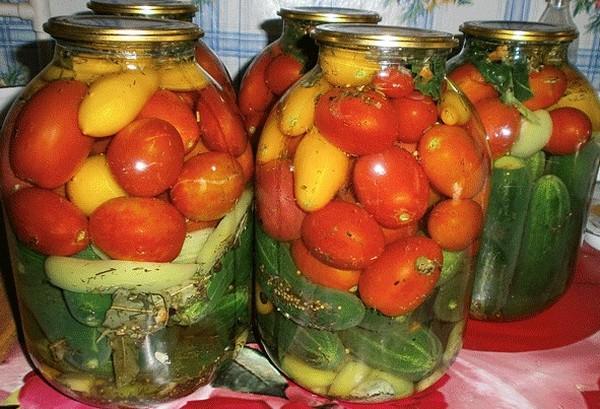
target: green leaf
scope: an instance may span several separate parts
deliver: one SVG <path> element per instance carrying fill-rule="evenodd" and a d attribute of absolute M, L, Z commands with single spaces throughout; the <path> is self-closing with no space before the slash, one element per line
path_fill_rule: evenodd
<path fill-rule="evenodd" d="M 512 72 L 513 88 L 515 97 L 520 101 L 525 101 L 532 97 L 533 95 L 529 85 L 528 76 L 528 70 L 526 62 L 514 62 L 512 68 Z"/>
<path fill-rule="evenodd" d="M 234 391 L 255 393 L 280 397 L 285 397 L 285 389 L 287 386 L 287 381 L 270 363 L 266 357 L 256 350 L 247 347 L 242 349 L 234 361 L 219 372 L 216 378 L 211 384 L 216 387 L 225 387 Z"/>
<path fill-rule="evenodd" d="M 136 377 L 140 370 L 137 359 L 138 349 L 134 340 L 127 336 L 113 336 L 110 343 L 113 354 L 113 366 L 118 387 L 125 386 L 132 382 Z"/>
<path fill-rule="evenodd" d="M 415 74 L 415 88 L 425 95 L 429 96 L 435 100 L 439 99 L 441 86 L 445 73 L 445 62 L 440 58 L 432 58 L 421 64 L 413 63 L 410 70 Z M 422 76 L 422 70 L 428 68 L 433 76 L 428 78 Z"/>

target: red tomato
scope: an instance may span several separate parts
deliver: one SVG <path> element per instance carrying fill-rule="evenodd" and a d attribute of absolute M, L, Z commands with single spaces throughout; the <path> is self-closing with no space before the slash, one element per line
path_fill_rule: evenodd
<path fill-rule="evenodd" d="M 550 111 L 553 127 L 550 139 L 544 148 L 548 152 L 554 154 L 562 155 L 574 153 L 578 151 L 580 147 L 590 139 L 592 131 L 592 126 L 591 121 L 587 114 L 577 108 L 567 107 L 563 107 Z"/>
<path fill-rule="evenodd" d="M 256 182 L 256 209 L 263 228 L 268 235 L 280 241 L 287 241 L 297 239 L 301 236 L 301 226 L 306 214 L 296 203 L 294 195 L 294 187 L 293 166 L 291 160 L 283 159 L 271 161 L 257 167 Z"/>
<path fill-rule="evenodd" d="M 358 287 L 361 299 L 368 306 L 376 309 L 385 315 L 394 316 L 405 314 L 417 308 L 426 298 L 430 294 L 439 278 L 444 256 L 439 245 L 429 238 L 418 236 L 414 236 L 397 241 L 387 246 L 382 255 L 361 274 Z"/>
<path fill-rule="evenodd" d="M 17 120 L 13 139 L 10 144 L 10 163 L 16 176 L 44 188 L 53 189 L 67 182 L 76 172 L 83 163 L 91 150 L 93 139 L 82 134 L 78 124 L 78 112 L 79 106 L 87 91 L 87 87 L 85 83 L 73 80 L 58 80 L 48 84 L 33 95 L 23 108 Z"/>
<path fill-rule="evenodd" d="M 269 109 L 275 100 L 275 96 L 266 83 L 266 70 L 276 53 L 274 50 L 278 48 L 276 43 L 273 43 L 255 58 L 245 72 L 240 84 L 238 99 L 238 105 L 243 116 L 246 117 L 253 112 L 261 112 L 266 116 Z"/>
<path fill-rule="evenodd" d="M 312 255 L 301 240 L 296 240 L 292 243 L 291 250 L 292 256 L 297 267 L 310 281 L 323 286 L 336 289 L 343 291 L 348 291 L 357 285 L 360 274 L 360 270 L 344 270 L 333 267 L 323 263 Z"/>
<path fill-rule="evenodd" d="M 376 89 L 384 94 L 388 97 L 395 98 L 399 98 L 407 96 L 414 90 L 414 81 L 411 72 L 403 68 L 389 67 L 378 72 L 372 82 Z"/>
<path fill-rule="evenodd" d="M 188 218 L 197 221 L 207 221 L 219 219 L 231 210 L 244 189 L 244 180 L 243 171 L 236 159 L 227 153 L 217 152 L 207 152 L 199 154 L 185 162 L 181 172 L 170 192 L 171 199 L 176 208 Z"/>
<path fill-rule="evenodd" d="M 405 143 L 414 143 L 418 141 L 425 130 L 432 126 L 437 120 L 437 107 L 434 101 L 429 97 L 424 95 L 417 91 L 415 91 L 405 97 L 392 100 L 395 111 L 395 115 L 399 118 L 398 125 L 398 133 L 397 137 L 398 141 Z"/>
<path fill-rule="evenodd" d="M 398 126 L 397 115 L 388 99 L 373 91 L 359 91 L 355 89 L 348 89 L 334 88 L 320 97 L 316 105 L 315 124 L 323 135 L 333 144 L 348 153 L 356 155 L 361 155 L 380 152 L 392 146 L 396 138 Z"/>
<path fill-rule="evenodd" d="M 426 175 L 418 162 L 409 152 L 397 147 L 393 147 L 381 153 L 362 156 L 356 161 L 353 171 L 353 184 L 356 195 L 363 206 L 383 226 L 389 228 L 396 228 L 408 223 L 417 221 L 424 215 L 428 206 L 429 190 L 429 183 Z"/>
<path fill-rule="evenodd" d="M 172 261 L 179 253 L 182 247 L 186 232 L 185 221 L 182 215 L 170 204 L 157 198 L 125 197 L 117 197 L 109 200 L 98 207 L 90 217 L 89 227 L 91 239 L 95 245 L 112 258 L 121 260 L 167 262 Z"/>
<path fill-rule="evenodd" d="M 29 247 L 43 254 L 50 255 L 67 256 L 72 255 L 86 248 L 89 243 L 88 221 L 83 212 L 65 198 L 51 191 L 35 187 L 27 187 L 19 190 L 10 195 L 6 201 L 8 217 L 12 228 L 17 238 Z"/>
<path fill-rule="evenodd" d="M 546 65 L 541 70 L 529 73 L 529 85 L 533 94 L 531 98 L 523 102 L 526 107 L 532 110 L 537 110 L 551 106 L 559 100 L 565 92 L 568 84 L 566 74 L 560 69 L 550 65 Z"/>
<path fill-rule="evenodd" d="M 458 67 L 451 72 L 448 76 L 461 90 L 471 102 L 474 104 L 482 99 L 499 96 L 497 92 L 492 85 L 486 83 L 486 82 L 480 71 L 471 63 L 467 63 Z"/>
<path fill-rule="evenodd" d="M 248 140 L 243 120 L 234 104 L 228 102 L 214 86 L 210 85 L 200 91 L 197 107 L 203 142 L 211 151 L 225 152 L 237 157 L 242 154 L 246 148 Z"/>
<path fill-rule="evenodd" d="M 519 112 L 515 107 L 502 103 L 499 98 L 494 97 L 481 100 L 475 105 L 477 112 L 486 132 L 490 149 L 493 157 L 497 158 L 509 152 L 513 144 L 519 133 L 521 118 Z"/>
<path fill-rule="evenodd" d="M 187 105 L 190 109 L 194 110 L 196 106 L 198 98 L 198 92 L 196 91 L 179 91 L 174 93 L 179 97 L 179 99 Z"/>
<path fill-rule="evenodd" d="M 429 235 L 435 241 L 445 250 L 456 251 L 463 250 L 475 241 L 480 234 L 483 226 L 483 213 L 480 205 L 474 201 L 469 199 L 449 199 L 440 202 L 434 206 L 429 216 L 427 224 Z"/>
<path fill-rule="evenodd" d="M 281 54 L 271 60 L 265 71 L 265 80 L 267 85 L 275 95 L 281 95 L 302 76 L 303 64 L 295 57 L 289 54 Z"/>
<path fill-rule="evenodd" d="M 384 236 L 384 241 L 386 245 L 401 239 L 413 236 L 417 233 L 418 229 L 418 223 L 417 221 L 405 224 L 397 228 L 393 229 L 382 227 L 382 231 Z"/>
<path fill-rule="evenodd" d="M 164 120 L 168 122 L 176 128 L 182 140 L 183 145 L 186 152 L 190 151 L 194 146 L 200 137 L 200 128 L 196 120 L 194 112 L 188 106 L 178 95 L 171 91 L 162 89 L 155 92 L 142 109 L 137 118 L 156 118 Z"/>
<path fill-rule="evenodd" d="M 480 191 L 487 177 L 488 167 L 485 155 L 465 129 L 457 126 L 441 125 L 435 125 L 426 132 L 419 143 L 419 151 L 421 164 L 433 187 L 442 194 L 452 198 L 471 198 Z"/>
<path fill-rule="evenodd" d="M 321 209 L 307 215 L 302 225 L 302 239 L 312 255 L 324 263 L 340 269 L 359 270 L 371 264 L 383 252 L 384 244 L 384 238 L 380 227 L 365 210 L 354 204 L 337 200 L 334 200 Z"/>
<path fill-rule="evenodd" d="M 195 52 L 195 58 L 198 63 L 222 88 L 225 95 L 226 95 L 230 102 L 234 103 L 236 100 L 236 95 L 233 87 L 231 78 L 224 64 L 220 61 L 218 57 L 205 43 L 200 40 L 196 43 Z"/>
<path fill-rule="evenodd" d="M 244 182 L 250 181 L 253 175 L 254 171 L 254 159 L 253 150 L 249 141 L 247 147 L 241 155 L 236 158 L 241 167 L 244 178 Z"/>
<path fill-rule="evenodd" d="M 147 197 L 155 196 L 163 192 L 173 185 L 183 167 L 184 149 L 179 134 L 173 126 L 164 120 L 152 118 L 134 120 L 114 136 L 107 150 L 107 161 L 112 172 L 120 186 L 131 195 Z"/>
<path fill-rule="evenodd" d="M 19 101 L 18 105 L 13 106 L 4 121 L 2 136 L 0 139 L 0 183 L 2 195 L 6 197 L 21 188 L 31 186 L 31 184 L 15 176 L 10 164 L 9 155 L 11 137 L 14 132 L 14 127 L 18 116 L 24 104 Z"/>

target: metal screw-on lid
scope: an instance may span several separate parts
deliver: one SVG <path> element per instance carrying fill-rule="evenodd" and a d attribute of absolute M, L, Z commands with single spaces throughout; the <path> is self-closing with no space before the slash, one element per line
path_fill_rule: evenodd
<path fill-rule="evenodd" d="M 325 23 L 376 23 L 381 20 L 381 16 L 377 12 L 362 9 L 327 7 L 292 7 L 290 8 L 281 8 L 278 14 L 283 18 L 295 20 L 304 20 Z"/>
<path fill-rule="evenodd" d="M 133 17 L 121 16 L 89 15 L 51 17 L 44 25 L 44 30 L 56 39 L 68 40 L 76 42 L 97 43 L 108 44 L 126 42 L 149 43 L 158 43 L 195 40 L 203 35 L 203 31 L 195 24 L 183 21 L 145 18 L 141 19 Z"/>
<path fill-rule="evenodd" d="M 199 8 L 191 2 L 176 0 L 92 0 L 87 3 L 87 7 L 97 14 L 134 16 L 170 18 L 185 20 L 191 20 Z"/>
<path fill-rule="evenodd" d="M 404 27 L 392 26 L 383 26 L 371 24 L 324 24 L 316 27 L 313 37 L 318 43 L 359 48 L 377 47 L 386 48 L 441 49 L 450 49 L 458 46 L 458 41 L 452 34 L 438 31 Z"/>
<path fill-rule="evenodd" d="M 461 24 L 460 29 L 464 34 L 483 39 L 520 41 L 525 42 L 568 42 L 577 38 L 578 34 L 577 30 L 571 26 L 558 25 L 535 22 L 505 21 L 469 21 Z"/>

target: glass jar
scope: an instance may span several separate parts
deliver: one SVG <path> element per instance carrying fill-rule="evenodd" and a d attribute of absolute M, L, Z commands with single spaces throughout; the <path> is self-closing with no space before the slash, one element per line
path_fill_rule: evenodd
<path fill-rule="evenodd" d="M 592 188 L 598 166 L 599 140 L 595 133 L 600 131 L 600 105 L 596 93 L 579 71 L 570 64 L 567 57 L 569 44 L 578 35 L 572 27 L 550 25 L 541 23 L 477 21 L 464 23 L 461 28 L 465 36 L 464 49 L 450 63 L 450 77 L 474 105 L 487 132 L 494 161 L 490 204 L 478 255 L 470 314 L 476 318 L 487 320 L 512 320 L 534 315 L 556 301 L 566 290 L 573 271 Z"/>
<path fill-rule="evenodd" d="M 458 42 L 449 34 L 425 30 L 371 25 L 329 24 L 316 27 L 314 37 L 320 47 L 318 65 L 306 74 L 277 103 L 267 118 L 257 149 L 256 262 L 256 315 L 261 342 L 271 359 L 290 379 L 315 393 L 351 401 L 382 401 L 409 396 L 430 386 L 441 378 L 460 350 L 468 308 L 472 260 L 484 216 L 490 165 L 483 131 L 468 104 L 445 77 L 446 56 Z"/>
<path fill-rule="evenodd" d="M 381 18 L 377 13 L 365 10 L 346 8 L 324 7 L 294 7 L 281 9 L 277 14 L 281 16 L 283 25 L 281 36 L 261 51 L 254 59 L 245 72 L 241 81 L 238 99 L 238 105 L 245 120 L 246 128 L 251 138 L 258 137 L 268 114 L 273 105 L 282 94 L 305 73 L 316 64 L 318 47 L 310 37 L 311 33 L 317 25 L 327 23 L 378 23 Z"/>
<path fill-rule="evenodd" d="M 87 7 L 97 14 L 173 19 L 192 22 L 198 9 L 196 5 L 189 1 L 175 0 L 92 0 L 87 3 Z M 196 44 L 195 52 L 196 60 L 200 65 L 223 89 L 225 93 L 232 101 L 236 101 L 236 95 L 229 72 L 214 51 L 209 48 L 200 38 Z"/>
<path fill-rule="evenodd" d="M 201 32 L 193 23 L 166 20 L 84 15 L 50 18 L 44 29 L 57 41 L 53 61 L 28 85 L 12 107 L 1 133 L 1 188 L 9 246 L 27 351 L 44 378 L 59 391 L 84 402 L 104 407 L 140 407 L 181 397 L 210 382 L 217 368 L 229 360 L 246 340 L 250 309 L 251 255 L 251 228 L 247 217 L 253 193 L 248 183 L 252 173 L 252 159 L 241 117 L 194 59 L 194 44 Z"/>

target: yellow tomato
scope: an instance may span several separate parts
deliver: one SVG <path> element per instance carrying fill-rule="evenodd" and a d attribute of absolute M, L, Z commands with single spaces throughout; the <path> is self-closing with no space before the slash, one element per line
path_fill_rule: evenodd
<path fill-rule="evenodd" d="M 346 154 L 321 135 L 316 127 L 313 127 L 300 142 L 294 155 L 294 191 L 297 203 L 304 210 L 309 212 L 317 210 L 325 206 L 345 183 L 349 171 L 350 160 Z"/>
<path fill-rule="evenodd" d="M 464 98 L 459 93 L 448 90 L 443 92 L 440 99 L 438 110 L 440 117 L 446 125 L 463 125 L 467 123 L 471 116 L 471 112 Z"/>
<path fill-rule="evenodd" d="M 363 52 L 351 50 L 325 48 L 320 52 L 319 62 L 324 74 L 326 80 L 332 84 L 339 86 L 348 87 L 365 85 L 370 83 L 373 77 L 380 69 L 379 64 L 375 61 L 371 61 L 367 59 Z"/>
<path fill-rule="evenodd" d="M 104 75 L 100 77 L 91 84 L 88 93 L 84 98 L 79 108 L 79 126 L 84 134 L 93 137 L 101 137 L 113 135 L 130 123 L 136 117 L 150 97 L 158 88 L 158 76 L 155 71 L 147 69 L 143 71 L 128 71 Z"/>
<path fill-rule="evenodd" d="M 278 125 L 278 113 L 277 109 L 273 109 L 267 119 L 263 128 L 257 149 L 256 160 L 258 164 L 263 164 L 275 159 L 280 159 L 286 156 L 287 152 L 287 136 L 282 133 Z"/>
<path fill-rule="evenodd" d="M 122 71 L 123 67 L 117 62 L 104 59 L 75 56 L 72 60 L 72 67 L 75 79 L 86 82 L 90 82 L 102 75 L 114 73 Z"/>
<path fill-rule="evenodd" d="M 127 195 L 114 178 L 104 155 L 100 154 L 88 158 L 72 179 L 68 182 L 66 188 L 69 199 L 81 210 L 88 216 L 99 206 L 103 203 L 113 198 Z"/>
<path fill-rule="evenodd" d="M 209 84 L 209 78 L 205 75 L 197 64 L 193 63 L 184 63 L 160 68 L 158 71 L 159 77 L 160 88 L 176 91 L 189 91 L 202 89 Z"/>
<path fill-rule="evenodd" d="M 567 77 L 568 85 L 564 94 L 556 104 L 548 108 L 549 111 L 561 107 L 572 107 L 580 110 L 587 114 L 591 121 L 593 131 L 600 131 L 600 101 L 594 89 L 589 84 L 582 74 L 573 69 L 565 68 L 564 71 Z"/>
<path fill-rule="evenodd" d="M 285 355 L 281 361 L 281 366 L 284 372 L 297 383 L 310 389 L 325 388 L 329 386 L 332 383 L 336 376 L 336 372 L 333 371 L 323 370 L 309 366 L 303 361 L 290 355 Z"/>
<path fill-rule="evenodd" d="M 329 90 L 332 86 L 323 78 L 318 79 L 314 78 L 309 78 L 306 80 L 302 80 L 293 87 L 286 95 L 283 99 L 281 105 L 281 116 L 279 126 L 280 130 L 285 134 L 291 136 L 298 136 L 304 134 L 313 126 L 315 113 L 315 107 L 318 97 Z"/>

